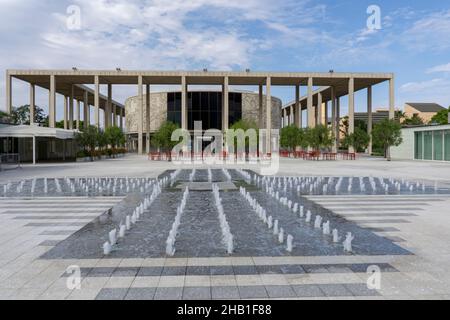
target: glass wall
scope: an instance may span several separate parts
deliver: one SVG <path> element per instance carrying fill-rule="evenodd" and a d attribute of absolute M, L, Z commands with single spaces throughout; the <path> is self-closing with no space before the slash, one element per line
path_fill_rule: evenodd
<path fill-rule="evenodd" d="M 415 159 L 420 160 L 424 159 L 423 158 L 423 136 L 422 132 L 415 132 Z"/>
<path fill-rule="evenodd" d="M 445 142 L 444 147 L 445 145 L 444 151 L 445 155 L 444 159 L 447 161 L 450 161 L 450 130 L 447 130 L 446 132 L 445 130 L 444 137 Z"/>
<path fill-rule="evenodd" d="M 414 133 L 414 158 L 418 160 L 450 161 L 450 130 L 436 130 L 434 131 L 419 131 Z"/>
<path fill-rule="evenodd" d="M 194 121 L 202 121 L 203 130 L 212 129 L 222 129 L 222 92 L 188 92 L 188 130 L 194 130 Z M 168 93 L 168 99 L 167 106 L 168 110 L 167 119 L 181 126 L 181 92 L 175 92 L 171 93 Z M 241 119 L 242 115 L 242 93 L 229 93 L 229 124 L 230 126 L 235 122 Z"/>
<path fill-rule="evenodd" d="M 443 159 L 443 131 L 434 131 L 433 145 L 434 147 L 434 156 L 433 160 L 442 161 Z"/>
<path fill-rule="evenodd" d="M 424 155 L 423 159 L 428 160 L 433 160 L 433 132 L 431 131 L 425 131 L 424 133 L 423 131 L 424 139 Z"/>

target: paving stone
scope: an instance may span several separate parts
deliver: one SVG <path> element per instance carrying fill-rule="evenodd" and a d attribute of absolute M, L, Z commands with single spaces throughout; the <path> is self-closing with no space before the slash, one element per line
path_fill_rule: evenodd
<path fill-rule="evenodd" d="M 117 267 L 114 271 L 112 275 L 112 277 L 135 277 L 137 274 L 139 270 L 139 268 L 137 267 Z"/>
<path fill-rule="evenodd" d="M 88 275 L 88 277 L 110 277 L 113 273 L 116 268 L 114 267 L 100 267 L 96 268 L 92 268 Z"/>
<path fill-rule="evenodd" d="M 100 291 L 96 297 L 96 300 L 123 300 L 125 297 L 128 291 L 128 289 L 120 288 L 105 288 Z"/>
<path fill-rule="evenodd" d="M 183 294 L 183 300 L 210 300 L 211 298 L 211 288 L 209 287 L 184 287 Z"/>
<path fill-rule="evenodd" d="M 368 288 L 366 284 L 344 284 L 345 287 L 355 296 L 377 296 L 381 295 L 375 290 L 372 290 Z"/>
<path fill-rule="evenodd" d="M 298 297 L 324 297 L 325 295 L 322 291 L 318 285 L 308 284 L 304 284 L 306 285 L 292 285 L 293 290 L 294 290 Z"/>
<path fill-rule="evenodd" d="M 175 267 L 167 267 L 167 266 L 163 268 L 161 276 L 178 276 L 185 275 L 186 273 L 186 268 L 185 266 Z"/>
<path fill-rule="evenodd" d="M 268 298 L 268 295 L 266 290 L 264 286 L 240 286 L 238 287 L 239 291 L 239 294 L 241 299 L 253 299 L 264 298 Z"/>
<path fill-rule="evenodd" d="M 182 298 L 183 292 L 183 288 L 181 287 L 158 287 L 156 291 L 154 296 L 154 300 L 181 300 Z"/>
<path fill-rule="evenodd" d="M 233 267 L 231 266 L 214 266 L 210 267 L 210 275 L 234 275 Z"/>
<path fill-rule="evenodd" d="M 213 286 L 211 289 L 212 299 L 238 299 L 240 298 L 239 291 L 238 287 L 234 286 L 216 286 L 218 287 Z"/>
<path fill-rule="evenodd" d="M 138 277 L 153 276 L 161 276 L 163 269 L 163 267 L 141 267 L 137 275 Z"/>
<path fill-rule="evenodd" d="M 233 266 L 233 271 L 235 275 L 251 275 L 258 274 L 258 271 L 256 267 L 252 265 L 250 267 L 250 265 L 248 266 Z"/>
<path fill-rule="evenodd" d="M 130 288 L 128 291 L 127 295 L 125 296 L 125 300 L 153 300 L 156 290 L 156 288 Z"/>
<path fill-rule="evenodd" d="M 347 289 L 344 285 L 340 284 L 320 284 L 319 286 L 320 288 L 324 293 L 327 297 L 336 297 L 353 296 L 353 295 L 350 290 Z"/>
<path fill-rule="evenodd" d="M 210 275 L 210 267 L 208 266 L 188 266 L 186 270 L 186 275 Z"/>
<path fill-rule="evenodd" d="M 265 287 L 270 298 L 286 298 L 295 297 L 297 296 L 295 292 L 291 287 L 292 286 L 284 285 L 266 285 Z"/>

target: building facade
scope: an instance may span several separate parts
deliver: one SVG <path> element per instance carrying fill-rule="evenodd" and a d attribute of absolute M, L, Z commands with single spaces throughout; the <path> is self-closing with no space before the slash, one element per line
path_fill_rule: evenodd
<path fill-rule="evenodd" d="M 434 103 L 406 103 L 404 107 L 404 113 L 406 118 L 411 118 L 414 116 L 416 116 L 423 120 L 424 123 L 429 123 L 434 116 L 440 111 L 445 109 L 445 108 L 438 104 Z"/>
<path fill-rule="evenodd" d="M 194 130 L 194 121 L 202 121 L 203 130 L 214 129 L 222 130 L 223 118 L 223 95 L 221 91 L 210 91 L 189 91 L 187 95 L 187 114 L 188 130 Z M 228 122 L 230 126 L 241 119 L 247 121 L 255 123 L 260 128 L 265 128 L 266 118 L 266 96 L 262 96 L 262 109 L 259 108 L 260 97 L 258 93 L 243 91 L 230 91 L 228 94 L 228 102 L 229 106 L 228 117 Z M 156 92 L 150 94 L 150 134 L 156 132 L 164 122 L 169 121 L 178 124 L 181 128 L 181 102 L 182 96 L 181 91 L 170 91 L 166 92 Z M 137 146 L 139 125 L 139 121 L 146 123 L 148 114 L 145 107 L 143 111 L 143 117 L 139 116 L 139 96 L 134 96 L 127 99 L 125 104 L 126 133 L 128 137 L 129 145 L 134 150 Z M 281 113 L 282 101 L 278 98 L 272 96 L 271 122 L 273 129 L 280 129 L 281 125 Z M 147 95 L 143 95 L 144 103 L 147 106 Z M 144 133 L 147 134 L 147 129 L 144 125 Z"/>
<path fill-rule="evenodd" d="M 450 161 L 450 125 L 438 125 L 436 126 L 422 126 L 406 128 L 402 129 L 403 142 L 400 146 L 391 148 L 391 155 L 393 159 L 397 159 L 435 161 Z"/>

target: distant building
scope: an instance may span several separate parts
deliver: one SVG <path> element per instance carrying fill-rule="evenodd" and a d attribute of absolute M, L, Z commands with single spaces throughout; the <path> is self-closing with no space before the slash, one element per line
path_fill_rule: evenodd
<path fill-rule="evenodd" d="M 429 123 L 433 117 L 435 115 L 440 111 L 444 109 L 446 109 L 445 108 L 438 104 L 434 103 L 406 103 L 404 109 L 404 113 L 407 118 L 411 118 L 415 115 L 422 119 L 425 123 Z"/>
<path fill-rule="evenodd" d="M 382 120 L 389 119 L 389 110 L 387 109 L 379 109 L 372 113 L 372 118 L 373 124 L 376 124 L 382 121 Z M 355 114 L 355 121 L 357 120 L 364 121 L 366 124 L 368 121 L 368 113 L 366 112 L 358 112 L 356 113 Z"/>

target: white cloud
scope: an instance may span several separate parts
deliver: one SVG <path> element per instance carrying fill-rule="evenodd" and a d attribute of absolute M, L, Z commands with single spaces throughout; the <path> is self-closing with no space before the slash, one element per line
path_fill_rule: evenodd
<path fill-rule="evenodd" d="M 401 102 L 433 102 L 438 103 L 444 106 L 448 106 L 450 103 L 450 79 L 444 78 L 436 78 L 434 79 L 416 82 L 410 82 L 405 84 L 400 87 L 399 97 Z"/>
<path fill-rule="evenodd" d="M 440 65 L 427 69 L 427 73 L 435 73 L 450 72 L 450 63 L 446 64 Z"/>

